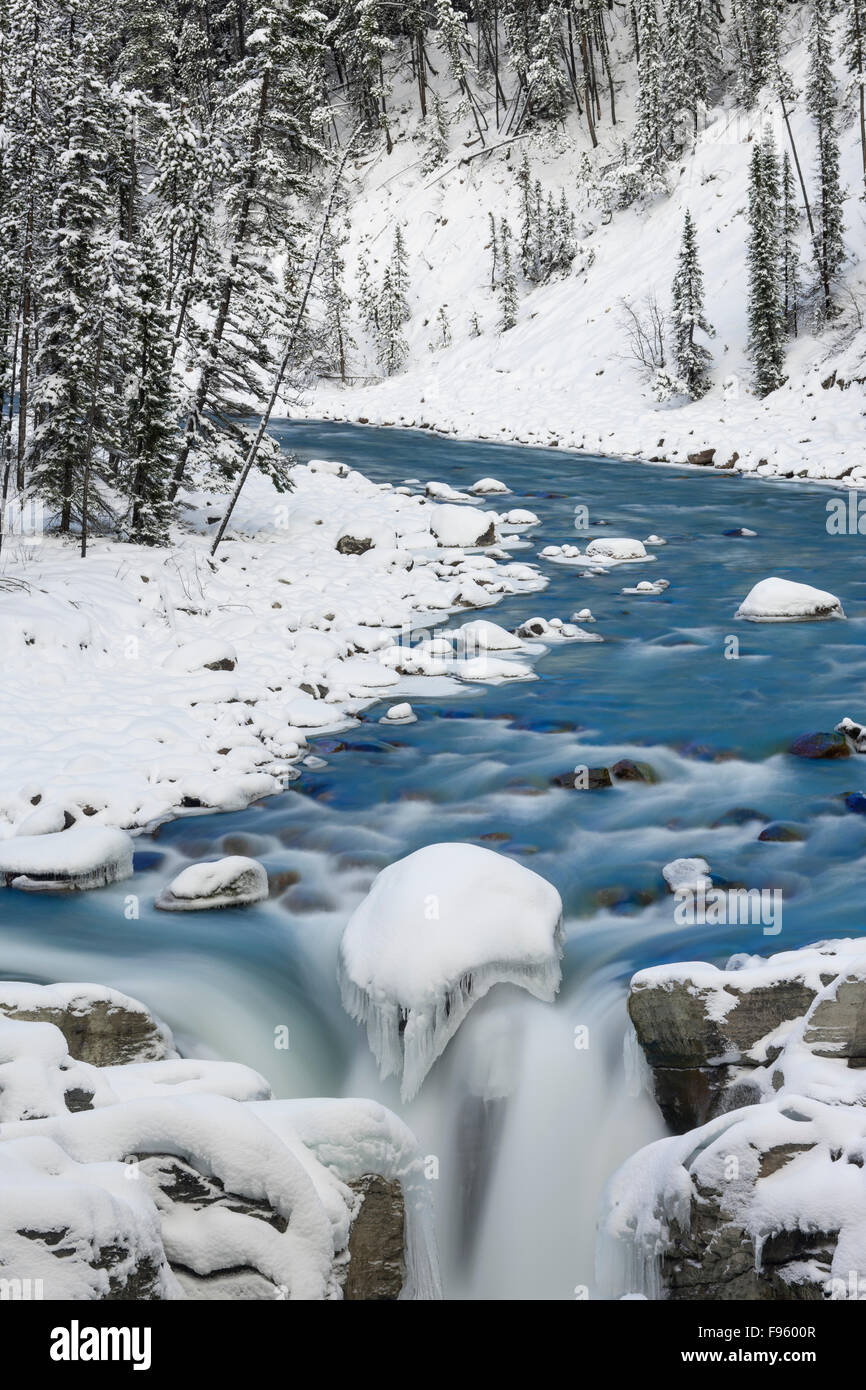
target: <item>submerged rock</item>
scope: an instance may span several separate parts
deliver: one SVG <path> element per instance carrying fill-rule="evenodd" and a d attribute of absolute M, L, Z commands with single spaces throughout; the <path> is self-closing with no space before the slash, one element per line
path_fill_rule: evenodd
<path fill-rule="evenodd" d="M 807 837 L 807 832 L 805 828 L 794 823 L 778 822 L 772 822 L 763 829 L 758 836 L 758 841 L 769 842 L 797 842 L 804 841 Z"/>
<path fill-rule="evenodd" d="M 610 770 L 614 779 L 618 781 L 637 781 L 647 783 L 654 783 L 659 779 L 651 765 L 645 762 L 624 758 L 613 764 Z"/>
<path fill-rule="evenodd" d="M 164 911 L 189 911 L 250 905 L 264 901 L 268 896 L 268 882 L 266 870 L 258 861 L 242 856 L 230 856 L 217 861 L 192 865 L 182 871 L 155 899 L 155 907 Z"/>
<path fill-rule="evenodd" d="M 830 759 L 848 757 L 851 751 L 845 735 L 837 732 L 818 732 L 818 733 L 800 735 L 790 746 L 788 752 L 795 756 L 807 759 Z"/>

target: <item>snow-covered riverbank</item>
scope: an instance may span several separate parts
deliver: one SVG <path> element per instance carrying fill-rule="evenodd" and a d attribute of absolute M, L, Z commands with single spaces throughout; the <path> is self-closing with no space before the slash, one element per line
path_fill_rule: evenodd
<path fill-rule="evenodd" d="M 187 530 L 176 532 L 167 550 L 97 541 L 84 562 L 73 545 L 47 536 L 31 543 L 8 538 L 0 578 L 0 631 L 4 652 L 0 694 L 0 836 L 53 833 L 75 822 L 138 828 L 190 807 L 235 810 L 283 787 L 310 733 L 349 726 L 362 708 L 392 691 L 403 699 L 415 686 L 479 677 L 466 660 L 430 656 L 417 676 L 402 677 L 396 645 L 410 625 L 445 626 L 450 613 L 494 603 L 506 594 L 544 587 L 538 572 L 496 547 L 494 555 L 460 548 L 482 537 L 499 539 L 500 512 L 479 503 L 457 507 L 382 487 L 335 461 L 296 467 L 294 492 L 280 496 L 264 478 L 251 478 L 227 541 L 212 561 L 208 520 L 221 513 L 221 497 L 191 498 Z M 525 666 L 513 664 L 503 674 L 527 675 Z M 506 543 L 521 527 L 504 525 Z"/>

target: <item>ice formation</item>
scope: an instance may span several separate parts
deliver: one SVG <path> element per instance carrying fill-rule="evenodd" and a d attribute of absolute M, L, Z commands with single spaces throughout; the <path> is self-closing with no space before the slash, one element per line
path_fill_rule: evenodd
<path fill-rule="evenodd" d="M 560 983 L 562 903 L 557 890 L 540 876 L 500 854 L 471 844 L 443 843 L 423 848 L 384 869 L 347 924 L 340 947 L 338 971 L 344 1007 L 365 1028 L 382 1076 L 401 1075 L 401 1098 L 410 1101 L 474 1004 L 499 982 L 518 984 L 543 1001 L 552 1002 Z"/>

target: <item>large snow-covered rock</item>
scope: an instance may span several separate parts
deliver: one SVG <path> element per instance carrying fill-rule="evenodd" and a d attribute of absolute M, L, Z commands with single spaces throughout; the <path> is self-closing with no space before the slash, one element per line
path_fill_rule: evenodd
<path fill-rule="evenodd" d="M 768 957 L 734 956 L 724 971 L 700 962 L 655 967 L 634 976 L 628 1003 L 638 1040 L 651 1067 L 656 1096 L 669 1123 L 682 1132 L 637 1152 L 609 1183 L 601 1229 L 602 1297 L 634 1293 L 679 1299 L 861 1299 L 866 1273 L 866 941 L 848 938 Z M 677 1124 L 669 1103 L 677 1087 L 680 1101 L 690 1088 L 695 1127 Z"/>
<path fill-rule="evenodd" d="M 443 843 L 421 849 L 383 870 L 348 923 L 341 942 L 338 968 L 344 1007 L 353 1018 L 366 1025 L 370 1046 L 379 1063 L 381 1075 L 400 1074 L 402 1098 L 411 1099 L 476 1000 L 501 981 L 520 985 L 541 1000 L 553 1001 L 560 982 L 562 900 L 554 887 L 538 875 L 500 854 L 471 844 Z"/>
<path fill-rule="evenodd" d="M 7 886 L 36 889 L 83 889 L 101 886 L 130 877 L 133 871 L 133 841 L 125 831 L 100 826 L 76 825 L 62 832 L 14 837 L 0 842 L 0 879 L 5 879 Z"/>
<path fill-rule="evenodd" d="M 156 898 L 154 906 L 165 911 L 189 911 L 250 905 L 263 901 L 268 897 L 268 881 L 266 869 L 258 861 L 244 856 L 230 856 L 216 861 L 191 865 L 181 871 Z"/>
<path fill-rule="evenodd" d="M 14 1297 L 57 1299 L 427 1299 L 441 1297 L 431 1219 L 430 1191 L 414 1136 L 396 1116 L 377 1103 L 360 1100 L 273 1101 L 266 1080 L 246 1066 L 220 1061 L 170 1058 L 97 1067 L 71 1058 L 60 1030 L 50 1023 L 0 1017 L 0 1265 Z M 48 986 L 56 1002 L 78 1001 L 102 987 Z M 113 1000 L 128 1001 L 127 1020 L 141 1005 L 107 990 Z M 11 994 L 27 1003 L 27 985 L 12 984 Z"/>
<path fill-rule="evenodd" d="M 117 990 L 88 983 L 69 983 L 45 985 L 0 980 L 0 1015 L 21 1021 L 49 1023 L 60 1029 L 72 1058 L 100 1067 L 137 1062 L 159 1061 L 176 1056 L 170 1030 L 150 1013 L 144 1004 Z"/>
<path fill-rule="evenodd" d="M 495 540 L 495 515 L 454 504 L 436 505 L 430 523 L 430 529 L 441 547 L 473 547 L 493 544 Z"/>
<path fill-rule="evenodd" d="M 592 559 L 601 559 L 619 561 L 655 558 L 647 555 L 644 544 L 638 540 L 632 538 L 618 537 L 600 537 L 591 541 L 587 546 L 585 552 L 586 556 Z"/>
<path fill-rule="evenodd" d="M 741 604 L 735 616 L 753 621 L 791 621 L 845 616 L 839 599 L 831 593 L 803 584 L 770 576 L 755 585 Z"/>
<path fill-rule="evenodd" d="M 237 652 L 232 644 L 220 639 L 209 637 L 202 637 L 182 644 L 164 660 L 163 665 L 166 670 L 179 673 L 190 673 L 201 670 L 220 671 L 233 671 L 237 663 Z"/>

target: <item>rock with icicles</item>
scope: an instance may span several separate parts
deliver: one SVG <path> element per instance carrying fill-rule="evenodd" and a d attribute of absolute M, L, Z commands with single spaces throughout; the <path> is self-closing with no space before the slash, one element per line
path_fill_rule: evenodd
<path fill-rule="evenodd" d="M 344 1009 L 357 1021 L 366 1025 L 370 1048 L 378 1060 L 381 1076 L 400 1075 L 402 1100 L 411 1100 L 475 1002 L 499 982 L 519 985 L 544 1002 L 552 1002 L 561 982 L 562 904 L 558 891 L 542 877 L 504 856 L 472 844 L 440 843 L 419 850 L 383 870 L 347 924 L 340 947 L 338 969 Z"/>

